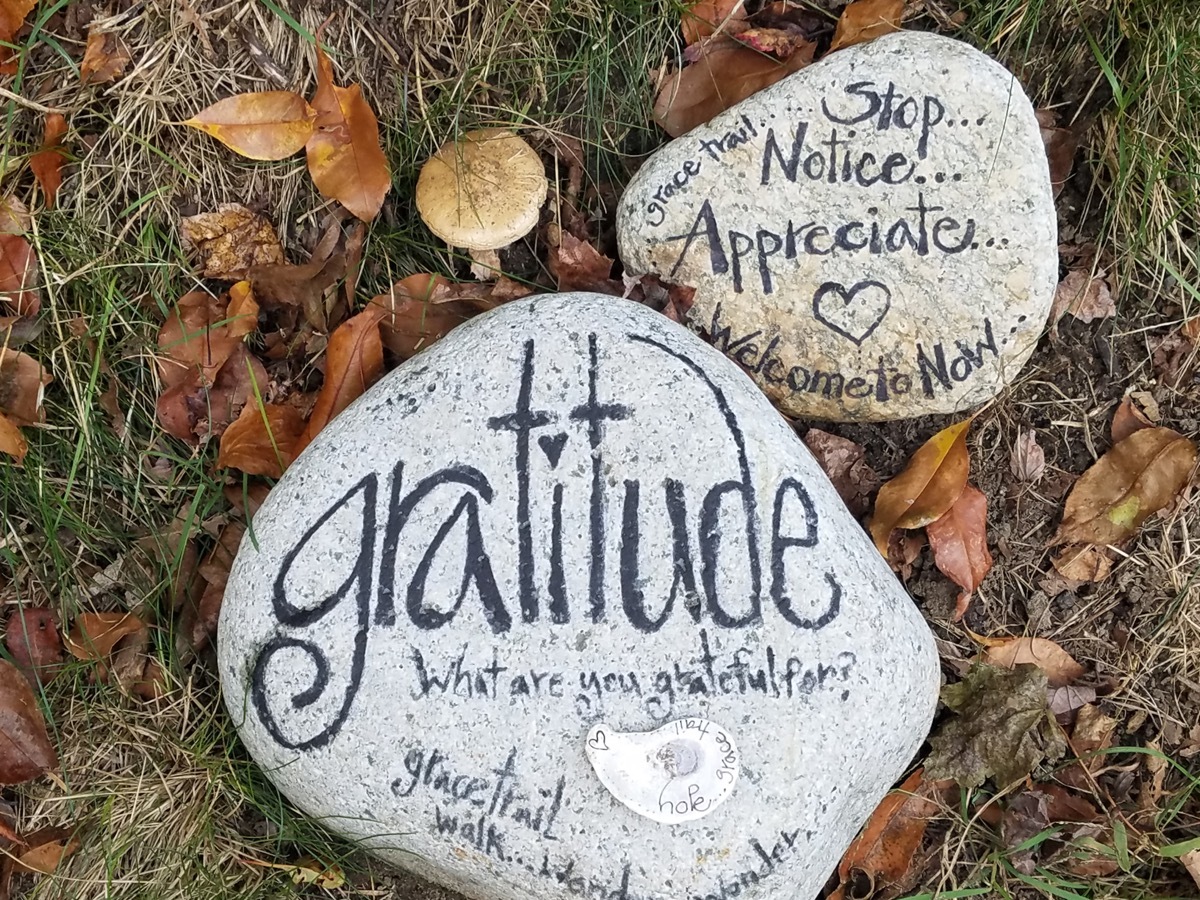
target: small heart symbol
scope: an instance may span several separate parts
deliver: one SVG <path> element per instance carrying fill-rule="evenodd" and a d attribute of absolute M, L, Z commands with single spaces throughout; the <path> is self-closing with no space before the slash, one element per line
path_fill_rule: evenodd
<path fill-rule="evenodd" d="M 545 435 L 538 438 L 538 444 L 546 456 L 552 468 L 556 468 L 560 459 L 562 451 L 568 436 L 565 432 L 560 434 L 551 436 Z"/>
<path fill-rule="evenodd" d="M 891 292 L 885 285 L 877 281 L 867 280 L 856 283 L 850 289 L 837 282 L 826 282 L 819 286 L 813 298 L 813 311 L 816 319 L 859 346 L 870 336 L 884 318 L 891 306 Z"/>
<path fill-rule="evenodd" d="M 598 729 L 592 737 L 588 741 L 588 746 L 594 750 L 605 751 L 609 749 L 606 742 L 606 736 L 604 731 Z"/>

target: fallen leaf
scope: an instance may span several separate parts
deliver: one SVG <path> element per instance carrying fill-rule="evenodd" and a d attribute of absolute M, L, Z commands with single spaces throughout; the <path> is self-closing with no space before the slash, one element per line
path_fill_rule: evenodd
<path fill-rule="evenodd" d="M 1195 376 L 1200 357 L 1196 343 L 1177 330 L 1164 335 L 1156 336 L 1150 339 L 1152 365 L 1163 386 L 1179 389 L 1188 384 Z"/>
<path fill-rule="evenodd" d="M 211 381 L 241 343 L 242 337 L 234 334 L 228 315 L 228 298 L 215 297 L 204 291 L 193 291 L 181 297 L 159 331 L 158 345 L 162 355 L 158 360 L 160 375 L 167 387 L 173 387 L 187 380 L 190 374 L 197 368 Z"/>
<path fill-rule="evenodd" d="M 938 813 L 939 807 L 934 797 L 945 794 L 954 786 L 952 781 L 931 782 L 923 780 L 923 770 L 918 769 L 897 788 L 888 794 L 875 810 L 861 832 L 844 854 L 838 867 L 839 886 L 828 900 L 842 900 L 850 886 L 862 880 L 871 883 L 873 896 L 885 896 L 883 892 L 890 888 L 903 891 L 912 876 L 916 853 L 920 848 L 930 819 Z"/>
<path fill-rule="evenodd" d="M 719 31 L 730 31 L 734 33 L 745 26 L 745 11 L 744 0 L 699 0 L 690 5 L 682 14 L 682 28 L 685 44 L 690 45 Z"/>
<path fill-rule="evenodd" d="M 239 94 L 214 103 L 182 124 L 204 132 L 215 138 L 240 155 L 255 160 L 280 160 L 292 155 L 304 147 L 314 133 L 315 110 L 299 95 L 289 91 L 270 91 Z"/>
<path fill-rule="evenodd" d="M 668 77 L 654 101 L 654 118 L 671 137 L 677 137 L 704 123 L 762 89 L 803 68 L 812 61 L 815 45 L 810 45 L 781 61 L 731 41 L 708 48 L 701 58 Z"/>
<path fill-rule="evenodd" d="M 307 166 L 314 183 L 323 196 L 341 203 L 354 215 L 364 221 L 371 221 L 379 212 L 391 185 L 390 171 L 380 143 L 378 123 L 358 84 L 342 87 L 334 84 L 331 63 L 321 46 L 322 29 L 318 29 L 316 42 L 317 84 L 312 103 L 316 116 L 314 129 L 306 144 Z"/>
<path fill-rule="evenodd" d="M 841 498 L 856 518 L 864 514 L 869 509 L 869 496 L 881 485 L 881 479 L 866 461 L 864 448 L 858 443 L 816 428 L 810 428 L 804 435 L 803 441 L 833 485 Z"/>
<path fill-rule="evenodd" d="M 1179 861 L 1194 880 L 1198 888 L 1200 888 L 1200 847 L 1183 853 L 1178 857 Z"/>
<path fill-rule="evenodd" d="M 1186 484 L 1197 458 L 1197 448 L 1193 442 L 1168 428 L 1156 427 L 1139 430 L 1114 446 L 1078 479 L 1067 498 L 1062 522 L 1049 544 L 1078 543 L 1101 545 L 1120 545 L 1132 537 L 1151 514 L 1168 506 Z"/>
<path fill-rule="evenodd" d="M 42 191 L 47 209 L 53 209 L 62 178 L 61 170 L 66 159 L 60 147 L 61 141 L 68 129 L 67 121 L 60 113 L 48 113 L 45 120 L 43 141 L 41 149 L 30 157 L 30 167 Z"/>
<path fill-rule="evenodd" d="M 1131 396 L 1126 396 L 1122 400 L 1115 411 L 1111 426 L 1111 437 L 1114 444 L 1118 443 L 1128 437 L 1136 431 L 1153 426 L 1153 423 L 1134 402 Z"/>
<path fill-rule="evenodd" d="M 556 280 L 558 292 L 582 291 L 595 292 L 620 296 L 624 295 L 624 284 L 619 280 L 611 277 L 614 260 L 602 254 L 592 245 L 575 237 L 567 232 L 563 232 L 559 245 L 550 250 L 548 257 L 548 268 Z"/>
<path fill-rule="evenodd" d="M 1061 192 L 1073 169 L 1074 159 L 1079 143 L 1079 136 L 1074 129 L 1059 127 L 1058 113 L 1048 109 L 1038 109 L 1036 113 L 1043 143 L 1046 152 L 1053 196 L 1057 198 Z"/>
<path fill-rule="evenodd" d="M 13 234 L 17 235 L 29 233 L 32 223 L 30 214 L 25 204 L 14 196 L 0 197 L 0 234 Z"/>
<path fill-rule="evenodd" d="M 66 648 L 75 658 L 86 661 L 101 661 L 107 659 L 121 639 L 147 629 L 146 624 L 132 613 L 111 612 L 89 613 L 78 614 L 65 642 Z"/>
<path fill-rule="evenodd" d="M 38 277 L 38 266 L 36 254 L 27 240 L 18 234 L 0 234 L 0 300 L 9 316 L 32 316 L 40 309 L 40 293 L 37 289 Z"/>
<path fill-rule="evenodd" d="M 57 617 L 53 610 L 42 607 L 26 607 L 15 610 L 8 618 L 5 630 L 5 645 L 14 662 L 32 685 L 49 684 L 63 668 L 63 648 L 59 635 Z"/>
<path fill-rule="evenodd" d="M 304 419 L 298 411 L 291 407 L 278 404 L 259 405 L 251 401 L 243 407 L 240 416 L 222 433 L 217 462 L 217 467 L 238 469 L 248 474 L 278 479 L 294 459 L 294 447 L 305 427 Z"/>
<path fill-rule="evenodd" d="M 13 870 L 16 873 L 50 875 L 55 873 L 63 861 L 81 848 L 81 842 L 75 835 L 75 829 L 57 826 L 39 829 L 23 838 L 28 848 L 17 857 Z"/>
<path fill-rule="evenodd" d="M 963 490 L 969 471 L 969 457 L 966 444 L 966 434 L 972 419 L 966 419 L 938 432 L 913 454 L 904 470 L 881 487 L 876 500 L 875 510 L 868 524 L 868 528 L 880 553 L 886 556 L 889 536 L 894 529 L 923 527 L 939 518 L 957 501 Z"/>
<path fill-rule="evenodd" d="M 1021 429 L 1018 433 L 1018 437 L 1013 449 L 1010 461 L 1010 472 L 1020 481 L 1031 483 L 1038 481 L 1043 475 L 1045 467 L 1045 453 L 1037 441 L 1036 432 L 1031 429 Z"/>
<path fill-rule="evenodd" d="M 1099 752 L 1109 749 L 1112 745 L 1115 730 L 1118 723 L 1117 719 L 1106 715 L 1096 706 L 1088 704 L 1081 707 L 1077 715 L 1070 742 L 1072 750 L 1081 760 L 1088 770 L 1094 773 L 1103 766 L 1105 755 Z M 1088 759 L 1082 759 L 1090 754 L 1097 754 Z"/>
<path fill-rule="evenodd" d="M 1018 870 L 1031 875 L 1039 865 L 1044 865 L 1059 852 L 1063 842 L 1052 840 L 1032 840 L 1035 836 L 1052 829 L 1053 824 L 1066 823 L 1089 824 L 1099 822 L 1102 818 L 1095 806 L 1083 798 L 1071 793 L 1060 785 L 1052 782 L 1032 786 L 1012 796 L 1005 806 L 1000 825 L 1003 845 L 1010 852 L 1008 858 Z M 1060 833 L 1066 829 L 1056 829 Z"/>
<path fill-rule="evenodd" d="M 340 866 L 333 864 L 327 866 L 310 857 L 300 857 L 292 865 L 291 877 L 294 884 L 299 885 L 311 884 L 326 890 L 335 890 L 343 886 L 346 880 L 344 873 Z"/>
<path fill-rule="evenodd" d="M 776 28 L 748 28 L 735 34 L 736 41 L 760 53 L 772 54 L 780 59 L 786 59 L 798 52 L 806 52 L 811 42 L 802 31 Z"/>
<path fill-rule="evenodd" d="M 1059 320 L 1068 313 L 1086 324 L 1098 319 L 1112 317 L 1116 314 L 1115 301 L 1107 283 L 1103 269 L 1098 269 L 1095 276 L 1082 269 L 1072 269 L 1057 286 L 1050 315 L 1051 333 L 1057 337 Z"/>
<path fill-rule="evenodd" d="M 17 668 L 7 661 L 0 659 L 0 784 L 19 784 L 35 778 L 58 765 L 58 758 L 47 734 L 44 720 L 29 683 Z"/>
<path fill-rule="evenodd" d="M 39 362 L 25 353 L 0 346 L 0 412 L 16 425 L 30 425 L 43 421 L 42 403 L 44 387 L 52 380 Z"/>
<path fill-rule="evenodd" d="M 230 334 L 235 337 L 243 337 L 257 330 L 258 324 L 259 306 L 254 296 L 250 283 L 246 281 L 240 281 L 231 286 L 229 293 L 229 302 L 226 313 L 229 321 Z"/>
<path fill-rule="evenodd" d="M 940 517 L 926 526 L 926 532 L 935 563 L 940 571 L 963 589 L 958 597 L 954 619 L 959 622 L 967 610 L 972 593 L 977 589 L 991 568 L 993 560 L 987 545 L 987 499 L 983 493 L 971 485 L 966 485 L 955 503 Z"/>
<path fill-rule="evenodd" d="M 14 458 L 18 464 L 22 463 L 28 451 L 28 445 L 18 426 L 6 416 L 0 413 L 0 453 L 4 453 Z"/>
<path fill-rule="evenodd" d="M 856 0 L 844 8 L 837 23 L 830 52 L 854 45 L 871 41 L 882 36 L 899 30 L 904 10 L 904 0 Z"/>
<path fill-rule="evenodd" d="M 982 661 L 991 666 L 1010 670 L 1021 664 L 1034 664 L 1045 673 L 1050 687 L 1061 687 L 1070 685 L 1085 674 L 1086 669 L 1059 645 L 1052 640 L 1036 637 L 1023 636 L 1002 638 L 982 638 L 986 649 Z"/>
<path fill-rule="evenodd" d="M 1065 740 L 1047 706 L 1047 676 L 1037 666 L 1023 665 L 1011 671 L 976 662 L 959 683 L 947 685 L 942 689 L 941 700 L 958 715 L 946 721 L 930 739 L 931 751 L 926 761 L 925 776 L 932 779 L 954 778 L 962 787 L 978 787 L 989 777 L 1001 788 L 1025 777 L 1043 760 L 1058 760 L 1066 750 Z"/>
<path fill-rule="evenodd" d="M 22 27 L 26 17 L 36 4 L 36 0 L 0 0 L 0 41 L 11 43 Z"/>
<path fill-rule="evenodd" d="M 1055 570 L 1065 578 L 1077 583 L 1102 581 L 1111 573 L 1113 565 L 1113 557 L 1106 547 L 1088 544 L 1070 544 L 1063 547 L 1060 552 L 1050 559 Z"/>
<path fill-rule="evenodd" d="M 294 452 L 298 455 L 329 422 L 360 396 L 379 378 L 383 370 L 383 353 L 380 324 L 387 311 L 371 304 L 367 309 L 343 323 L 330 337 L 326 355 L 325 380 L 306 427 L 296 443 Z"/>
<path fill-rule="evenodd" d="M 889 539 L 888 560 L 889 567 L 905 582 L 911 577 L 915 563 L 927 542 L 924 534 L 920 532 L 907 532 L 898 530 L 893 532 Z"/>
<path fill-rule="evenodd" d="M 1048 693 L 1048 703 L 1051 711 L 1055 716 L 1060 725 L 1069 724 L 1077 710 L 1097 700 L 1097 693 L 1095 688 L 1088 685 L 1068 685 L 1061 687 L 1051 687 Z"/>
<path fill-rule="evenodd" d="M 122 76 L 132 59 L 128 46 L 116 32 L 90 31 L 88 37 L 85 53 L 80 65 L 81 82 L 86 85 L 97 85 L 111 83 Z"/>
<path fill-rule="evenodd" d="M 156 401 L 156 417 L 167 433 L 190 443 L 220 435 L 237 416 L 246 402 L 257 393 L 261 395 L 268 382 L 267 372 L 260 361 L 239 344 L 218 371 L 211 384 L 197 368 L 162 394 Z"/>
<path fill-rule="evenodd" d="M 285 264 L 254 265 L 246 274 L 258 303 L 267 309 L 287 307 L 299 308 L 313 329 L 325 330 L 326 324 L 326 296 L 331 295 L 333 286 L 346 273 L 347 259 L 340 225 L 336 221 L 328 226 L 314 248 L 308 262 L 300 265 Z"/>
<path fill-rule="evenodd" d="M 1185 321 L 1180 328 L 1180 334 L 1194 345 L 1200 344 L 1200 316 L 1193 316 Z"/>
<path fill-rule="evenodd" d="M 201 265 L 201 274 L 205 277 L 236 281 L 245 278 L 248 270 L 255 265 L 279 265 L 285 262 L 284 251 L 274 228 L 268 220 L 239 204 L 222 204 L 214 211 L 183 218 L 180 223 L 182 235 L 186 243 L 195 249 Z"/>
<path fill-rule="evenodd" d="M 246 529 L 242 523 L 233 520 L 223 527 L 216 543 L 199 566 L 198 573 L 206 584 L 198 604 L 195 617 L 189 624 L 188 638 L 193 649 L 200 650 L 210 642 L 216 631 L 229 574 Z"/>

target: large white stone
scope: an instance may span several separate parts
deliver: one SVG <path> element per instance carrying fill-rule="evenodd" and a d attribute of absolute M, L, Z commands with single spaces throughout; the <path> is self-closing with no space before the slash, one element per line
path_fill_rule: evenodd
<path fill-rule="evenodd" d="M 642 167 L 622 198 L 618 213 L 619 248 L 626 268 L 697 288 L 689 323 L 750 371 L 762 388 L 792 414 L 838 420 L 880 420 L 963 410 L 991 398 L 1015 376 L 1032 352 L 1046 320 L 1057 282 L 1056 220 L 1046 158 L 1033 109 L 1015 78 L 999 64 L 964 43 L 931 34 L 902 32 L 829 55 L 665 146 Z"/>
<path fill-rule="evenodd" d="M 219 656 L 225 700 L 252 755 L 297 806 L 390 861 L 480 900 L 744 898 L 813 897 L 851 838 L 925 738 L 937 698 L 938 665 L 932 637 L 921 616 L 793 432 L 742 372 L 691 333 L 644 307 L 608 296 L 545 295 L 510 304 L 465 324 L 385 378 L 327 428 L 287 472 L 254 519 L 231 573 L 220 623 Z M 589 729 L 603 721 L 615 732 L 646 732 L 683 717 L 704 718 L 727 730 L 737 750 L 727 763 L 737 781 L 723 804 L 695 821 L 661 825 L 625 805 L 606 791 L 585 752 Z M 685 778 L 664 793 L 664 802 L 704 805 Z"/>

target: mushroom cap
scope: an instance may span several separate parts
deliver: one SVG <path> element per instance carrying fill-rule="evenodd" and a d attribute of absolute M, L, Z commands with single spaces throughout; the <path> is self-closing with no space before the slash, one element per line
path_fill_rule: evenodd
<path fill-rule="evenodd" d="M 486 129 L 467 133 L 459 140 L 446 143 L 423 165 L 416 187 L 416 203 L 421 219 L 432 232 L 451 246 L 477 250 L 491 250 L 509 245 L 534 228 L 547 195 L 548 185 L 541 158 L 525 141 L 512 133 L 501 129 Z"/>

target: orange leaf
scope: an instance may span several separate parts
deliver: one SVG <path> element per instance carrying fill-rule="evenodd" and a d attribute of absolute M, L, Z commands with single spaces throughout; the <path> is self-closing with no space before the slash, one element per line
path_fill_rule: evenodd
<path fill-rule="evenodd" d="M 326 353 L 325 380 L 306 427 L 294 447 L 297 456 L 330 421 L 366 391 L 380 376 L 383 370 L 383 352 L 379 321 L 388 313 L 379 307 L 372 305 L 338 327 L 330 337 Z"/>
<path fill-rule="evenodd" d="M 899 30 L 905 4 L 904 0 L 857 0 L 845 7 L 838 21 L 830 51 L 834 51 L 846 47 L 870 41 L 882 36 Z"/>
<path fill-rule="evenodd" d="M 710 120 L 718 114 L 811 63 L 815 44 L 799 49 L 783 62 L 734 42 L 708 48 L 700 59 L 673 74 L 666 81 L 655 99 L 654 118 L 673 137 L 677 137 Z"/>
<path fill-rule="evenodd" d="M 16 873 L 50 875 L 55 873 L 63 861 L 80 849 L 81 843 L 74 833 L 73 829 L 57 826 L 43 828 L 25 836 L 24 841 L 28 848 L 17 859 L 12 871 Z"/>
<path fill-rule="evenodd" d="M 997 667 L 1011 669 L 1020 664 L 1032 664 L 1043 670 L 1051 687 L 1064 687 L 1073 683 L 1085 674 L 1086 669 L 1059 645 L 1052 640 L 1034 637 L 1011 637 L 1007 638 L 978 638 L 987 648 L 983 656 L 984 662 Z"/>
<path fill-rule="evenodd" d="M 24 23 L 26 17 L 36 4 L 36 0 L 0 0 L 0 41 L 12 42 Z"/>
<path fill-rule="evenodd" d="M 80 66 L 81 83 L 96 85 L 113 82 L 122 76 L 131 60 L 129 49 L 120 36 L 113 32 L 93 31 L 89 34 L 83 59 Z"/>
<path fill-rule="evenodd" d="M 98 613 L 82 613 L 76 617 L 75 623 L 65 641 L 66 648 L 77 659 L 88 661 L 102 660 L 108 657 L 123 638 L 144 630 L 148 627 L 132 613 L 102 612 Z"/>
<path fill-rule="evenodd" d="M 886 557 L 889 537 L 894 528 L 918 528 L 929 524 L 942 516 L 958 499 L 964 488 L 969 470 L 969 459 L 966 443 L 966 434 L 972 419 L 967 419 L 938 432 L 916 451 L 903 471 L 882 486 L 878 494 L 875 509 L 868 526 L 877 548 Z"/>
<path fill-rule="evenodd" d="M 28 451 L 28 445 L 18 426 L 0 412 L 0 452 L 14 457 L 18 464 L 22 463 Z"/>
<path fill-rule="evenodd" d="M 377 119 L 357 84 L 344 87 L 334 85 L 331 63 L 321 47 L 319 31 L 316 45 L 317 63 L 317 85 L 312 102 L 316 115 L 315 129 L 306 144 L 307 165 L 314 183 L 323 196 L 341 203 L 360 220 L 370 221 L 377 215 L 391 186 L 391 178 L 386 158 L 380 145 Z"/>
<path fill-rule="evenodd" d="M 40 294 L 36 288 L 38 277 L 38 266 L 36 254 L 27 240 L 19 234 L 0 233 L 0 301 L 14 316 L 27 316 L 35 314 L 40 307 Z"/>
<path fill-rule="evenodd" d="M 1114 443 L 1118 443 L 1131 435 L 1136 431 L 1153 426 L 1152 422 L 1133 401 L 1132 397 L 1128 396 L 1123 398 L 1114 414 L 1111 426 L 1111 436 Z"/>
<path fill-rule="evenodd" d="M 168 387 L 173 387 L 186 379 L 194 367 L 198 367 L 209 380 L 213 379 L 241 341 L 241 336 L 234 334 L 226 302 L 203 291 L 193 291 L 181 298 L 160 329 L 158 346 L 165 358 L 159 358 L 160 374 Z"/>
<path fill-rule="evenodd" d="M 0 411 L 17 425 L 28 425 L 43 421 L 41 406 L 43 387 L 52 381 L 39 362 L 27 354 L 0 346 Z"/>
<path fill-rule="evenodd" d="M 47 734 L 45 723 L 30 685 L 16 667 L 4 660 L 0 660 L 0 784 L 17 784 L 36 778 L 45 771 L 58 765 L 57 756 Z"/>
<path fill-rule="evenodd" d="M 240 281 L 230 287 L 229 296 L 230 298 L 227 313 L 229 332 L 232 337 L 240 338 L 257 330 L 258 322 L 259 306 L 255 298 L 249 281 Z"/>
<path fill-rule="evenodd" d="M 238 154 L 255 160 L 281 160 L 303 148 L 312 135 L 316 113 L 302 97 L 290 91 L 270 91 L 240 94 L 218 101 L 182 124 L 202 131 L 214 137 Z"/>
<path fill-rule="evenodd" d="M 236 468 L 248 474 L 279 478 L 293 460 L 296 442 L 305 428 L 304 418 L 293 407 L 276 404 L 261 405 L 251 402 L 244 406 L 239 417 L 226 429 L 221 438 L 217 463 L 218 467 Z"/>
<path fill-rule="evenodd" d="M 30 167 L 44 195 L 46 208 L 53 209 L 62 178 L 61 170 L 65 160 L 60 145 L 68 127 L 64 117 L 57 113 L 51 113 L 46 116 L 44 128 L 44 137 L 41 149 L 30 158 Z"/>
<path fill-rule="evenodd" d="M 745 25 L 745 0 L 697 0 L 683 12 L 682 28 L 685 44 L 690 45 L 721 30 L 735 33 Z"/>
<path fill-rule="evenodd" d="M 285 262 L 284 251 L 274 228 L 266 218 L 239 204 L 220 204 L 215 211 L 203 213 L 181 219 L 180 230 L 184 240 L 196 250 L 204 277 L 235 281 L 243 279 L 251 267 L 262 265 L 279 265 Z"/>
<path fill-rule="evenodd" d="M 1118 546 L 1131 538 L 1151 514 L 1169 505 L 1186 484 L 1197 458 L 1197 448 L 1193 442 L 1168 428 L 1156 427 L 1138 430 L 1114 446 L 1078 479 L 1067 498 L 1062 522 L 1049 544 L 1075 543 Z"/>
<path fill-rule="evenodd" d="M 10 615 L 5 627 L 5 645 L 14 662 L 26 676 L 31 685 L 48 684 L 58 675 L 62 668 L 63 647 L 59 635 L 57 618 L 53 610 L 43 607 L 18 608 Z"/>
<path fill-rule="evenodd" d="M 831 899 L 845 897 L 845 890 L 856 872 L 863 873 L 876 890 L 902 884 L 909 875 L 914 864 L 914 858 L 922 843 L 929 819 L 938 813 L 938 805 L 932 797 L 952 789 L 952 781 L 923 782 L 923 770 L 918 769 L 903 782 L 901 786 L 888 794 L 875 810 L 859 835 L 844 854 L 838 868 L 840 886 Z"/>
<path fill-rule="evenodd" d="M 958 598 L 954 621 L 960 620 L 966 611 L 971 595 L 978 587 L 990 569 L 993 561 L 987 545 L 986 529 L 987 499 L 983 493 L 971 485 L 966 485 L 956 502 L 938 519 L 926 526 L 926 532 L 936 565 L 940 571 L 963 589 Z"/>

